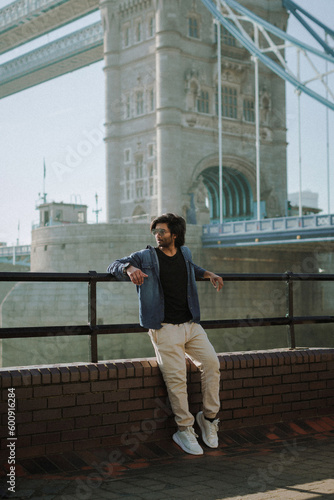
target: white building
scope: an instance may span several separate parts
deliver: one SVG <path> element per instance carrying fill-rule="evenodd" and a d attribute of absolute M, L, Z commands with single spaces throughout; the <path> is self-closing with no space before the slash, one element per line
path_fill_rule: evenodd
<path fill-rule="evenodd" d="M 312 190 L 305 190 L 301 192 L 301 196 L 302 206 L 305 207 L 316 209 L 318 209 L 318 204 L 319 194 L 311 191 Z M 299 206 L 299 192 L 295 192 L 289 194 L 288 198 L 292 206 Z"/>

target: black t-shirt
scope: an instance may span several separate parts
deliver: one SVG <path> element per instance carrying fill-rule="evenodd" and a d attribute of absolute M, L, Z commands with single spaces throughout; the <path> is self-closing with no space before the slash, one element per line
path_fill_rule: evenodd
<path fill-rule="evenodd" d="M 171 257 L 168 256 L 158 248 L 155 248 L 159 260 L 160 270 L 160 279 L 164 294 L 165 315 L 164 320 L 165 323 L 178 324 L 184 323 L 191 320 L 192 316 L 188 306 L 187 295 L 187 285 L 188 279 L 186 265 L 182 252 L 178 249 L 176 254 Z"/>

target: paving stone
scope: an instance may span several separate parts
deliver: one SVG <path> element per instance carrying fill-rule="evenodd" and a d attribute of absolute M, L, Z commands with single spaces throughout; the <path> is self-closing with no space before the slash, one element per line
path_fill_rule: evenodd
<path fill-rule="evenodd" d="M 55 463 L 52 458 L 22 461 L 18 470 L 21 476 L 17 478 L 16 496 L 10 495 L 13 499 L 44 500 L 102 500 L 106 499 L 113 500 L 162 500 L 166 499 L 207 500 L 277 500 L 308 500 L 315 498 L 334 499 L 334 481 L 333 474 L 334 452 L 334 432 L 324 432 L 319 440 L 319 432 L 313 432 L 310 427 L 310 433 L 300 439 L 295 434 L 287 435 L 284 442 L 272 442 L 265 438 L 257 444 L 250 443 L 247 450 L 244 445 L 221 448 L 220 453 L 214 455 L 207 451 L 201 457 L 194 457 L 181 453 L 168 443 L 158 458 L 145 460 L 144 468 L 140 457 L 129 459 L 124 466 L 114 467 L 115 475 L 111 477 L 100 477 L 100 481 L 92 482 L 92 470 L 79 454 L 67 454 L 57 458 L 57 467 L 65 467 L 55 472 L 50 463 Z M 90 450 L 91 455 L 100 458 L 107 454 L 107 450 Z M 256 428 L 257 437 L 266 433 Z M 68 460 L 70 458 L 73 470 L 68 469 Z M 5 474 L 0 466 L 0 473 Z M 159 448 L 164 446 L 159 442 Z"/>
<path fill-rule="evenodd" d="M 141 500 L 161 500 L 166 499 L 171 500 L 170 492 L 169 491 L 163 492 L 165 491 L 159 491 L 158 495 L 156 492 L 147 492 L 144 496 L 140 497 L 143 499 Z"/>

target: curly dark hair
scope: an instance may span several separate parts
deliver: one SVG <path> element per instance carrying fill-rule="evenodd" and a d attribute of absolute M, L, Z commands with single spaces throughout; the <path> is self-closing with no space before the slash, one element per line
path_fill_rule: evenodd
<path fill-rule="evenodd" d="M 167 213 L 155 218 L 151 223 L 150 228 L 151 232 L 155 228 L 157 224 L 162 223 L 166 223 L 171 233 L 172 234 L 177 236 L 175 240 L 175 246 L 178 247 L 185 245 L 186 222 L 184 218 L 175 214 L 171 213 Z"/>

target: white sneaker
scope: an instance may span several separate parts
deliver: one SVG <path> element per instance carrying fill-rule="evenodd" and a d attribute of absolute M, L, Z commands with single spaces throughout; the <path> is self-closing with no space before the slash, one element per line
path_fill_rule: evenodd
<path fill-rule="evenodd" d="M 198 443 L 196 438 L 199 437 L 195 433 L 193 427 L 189 427 L 183 431 L 178 430 L 173 436 L 173 441 L 177 444 L 186 452 L 190 454 L 197 455 L 203 455 L 203 450 Z"/>
<path fill-rule="evenodd" d="M 204 414 L 201 410 L 196 416 L 196 420 L 201 430 L 202 434 L 202 439 L 206 445 L 212 448 L 218 448 L 218 434 L 217 436 L 218 429 L 219 419 L 216 419 L 212 422 L 204 418 Z"/>

